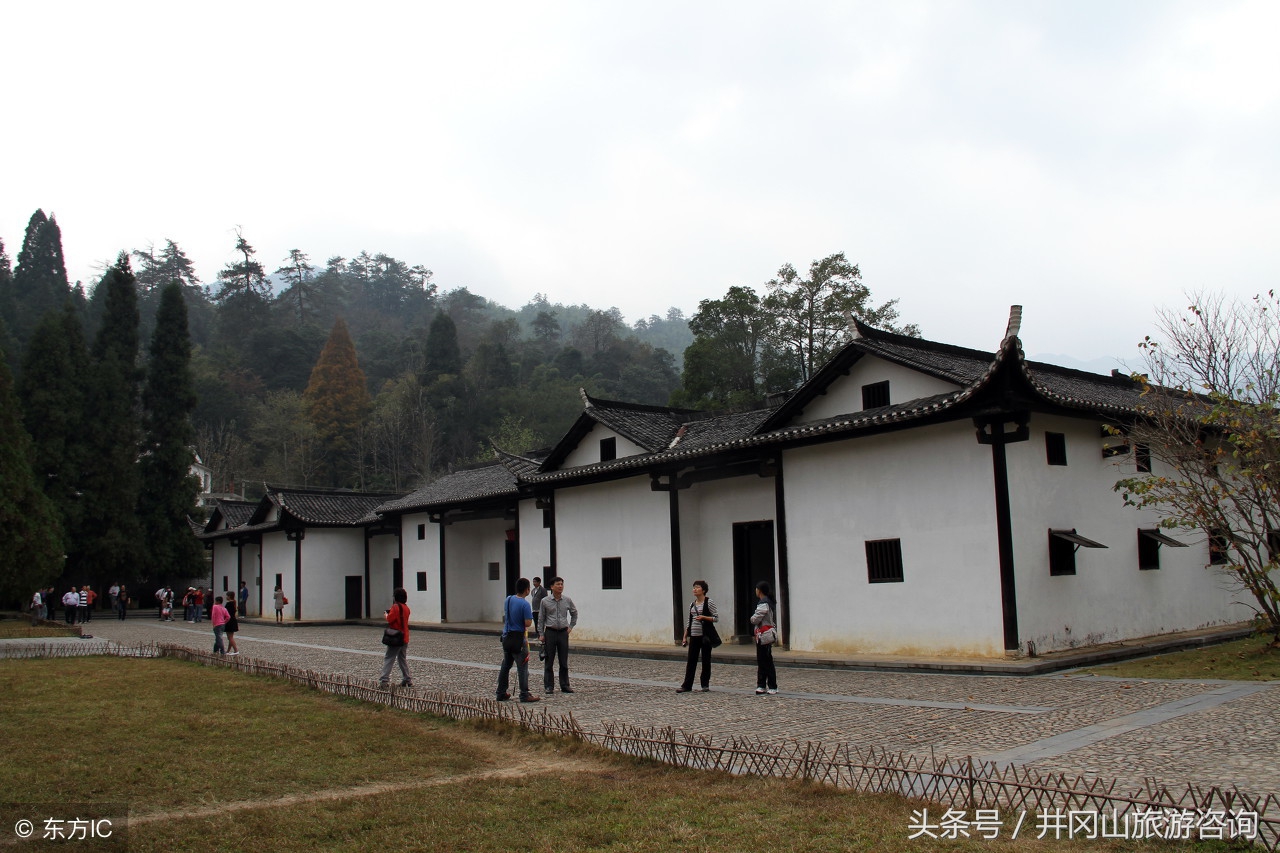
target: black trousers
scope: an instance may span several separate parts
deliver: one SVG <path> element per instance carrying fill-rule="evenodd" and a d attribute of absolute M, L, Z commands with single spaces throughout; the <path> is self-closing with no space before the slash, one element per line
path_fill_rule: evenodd
<path fill-rule="evenodd" d="M 772 644 L 766 645 L 756 644 L 757 670 L 757 688 L 777 689 L 777 679 L 776 670 L 772 654 Z"/>
<path fill-rule="evenodd" d="M 688 655 L 685 676 L 682 686 L 687 689 L 691 689 L 699 657 L 701 657 L 702 664 L 700 684 L 703 688 L 709 687 L 710 683 L 712 645 L 705 636 L 689 636 Z"/>
<path fill-rule="evenodd" d="M 559 672 L 560 686 L 562 690 L 570 687 L 567 659 L 569 647 L 569 633 L 567 629 L 548 628 L 543 631 L 545 656 L 544 665 L 544 690 L 547 694 L 554 690 L 553 671 L 553 663 L 557 653 L 559 657 Z"/>

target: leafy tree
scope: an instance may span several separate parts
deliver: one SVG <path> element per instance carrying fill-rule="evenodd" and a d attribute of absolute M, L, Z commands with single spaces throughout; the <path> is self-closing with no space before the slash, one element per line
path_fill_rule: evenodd
<path fill-rule="evenodd" d="M 0 549 L 0 603 L 7 607 L 24 604 L 36 589 L 55 580 L 61 571 L 63 558 L 62 535 L 56 509 L 36 482 L 32 469 L 33 452 L 30 437 L 22 425 L 19 406 L 13 391 L 13 381 L 5 360 L 0 357 L 0 481 L 5 485 L 0 490 L 0 530 L 4 531 L 4 547 Z"/>
<path fill-rule="evenodd" d="M 308 416 L 316 428 L 333 484 L 339 483 L 350 471 L 349 454 L 370 402 L 364 373 L 360 368 L 356 351 L 345 323 L 340 317 L 335 323 L 328 340 L 313 370 L 304 395 Z"/>
<path fill-rule="evenodd" d="M 1219 295 L 1193 293 L 1187 314 L 1158 310 L 1155 335 L 1142 341 L 1146 373 L 1133 375 L 1143 388 L 1143 419 L 1136 424 L 1113 427 L 1150 453 L 1151 471 L 1124 478 L 1116 484 L 1127 505 L 1161 511 L 1163 527 L 1195 530 L 1209 538 L 1211 559 L 1236 586 L 1252 597 L 1258 628 L 1272 635 L 1273 643 L 1280 645 L 1280 597 L 1275 574 L 1280 564 L 1280 325 L 1277 321 L 1280 303 L 1273 291 L 1248 303 L 1230 302 Z"/>
<path fill-rule="evenodd" d="M 265 298 L 271 291 L 262 264 L 255 259 L 256 251 L 247 241 L 238 227 L 236 233 L 237 238 L 235 251 L 242 255 L 242 260 L 229 264 L 219 273 L 218 284 L 219 288 L 214 297 L 215 302 L 224 303 L 228 300 L 249 295 Z"/>
<path fill-rule="evenodd" d="M 311 485 L 324 466 L 324 457 L 317 429 L 308 416 L 307 405 L 300 393 L 291 390 L 269 392 L 263 401 L 256 406 L 253 418 L 253 440 L 258 457 L 258 469 L 261 473 L 261 479 L 278 483 Z"/>
<path fill-rule="evenodd" d="M 872 305 L 870 290 L 863 284 L 859 267 L 847 261 L 843 252 L 811 262 L 808 278 L 802 278 L 792 265 L 786 264 L 779 269 L 776 279 L 769 280 L 763 306 L 774 318 L 771 336 L 778 349 L 792 361 L 801 382 L 805 381 L 848 340 L 852 317 L 873 326 L 911 335 L 919 335 L 918 328 L 913 325 L 900 328 L 893 325 L 898 316 L 895 299 L 876 307 Z"/>
<path fill-rule="evenodd" d="M 755 405 L 762 402 L 767 389 L 765 374 L 774 317 L 765 311 L 757 294 L 751 288 L 736 286 L 730 288 L 723 299 L 701 300 L 698 311 L 688 323 L 695 340 L 685 351 L 681 392 L 671 401 L 676 405 L 713 408 Z"/>
<path fill-rule="evenodd" d="M 190 418 L 196 404 L 191 371 L 191 344 L 187 330 L 186 309 L 181 283 L 175 280 L 162 288 L 155 331 L 150 344 L 150 356 L 142 399 L 144 412 L 138 514 L 147 548 L 143 550 L 144 567 L 152 578 L 167 572 L 182 575 L 198 574 L 203 562 L 201 548 L 189 530 L 188 517 L 195 511 L 199 482 L 192 474 L 194 431 Z"/>
<path fill-rule="evenodd" d="M 81 492 L 81 479 L 89 459 L 92 433 L 87 409 L 89 370 L 89 359 L 80 321 L 71 303 L 67 301 L 60 310 L 47 313 L 35 329 L 24 358 L 18 389 L 28 433 L 33 436 L 34 468 L 38 481 L 59 512 L 60 524 L 70 543 L 79 542 L 85 505 Z"/>
<path fill-rule="evenodd" d="M 80 540 L 72 544 L 72 569 L 92 578 L 98 586 L 115 579 L 126 582 L 139 579 L 137 553 L 140 536 L 135 510 L 139 488 L 137 459 L 139 450 L 138 389 L 140 374 L 137 367 L 139 319 L 136 286 L 127 254 L 122 252 L 96 288 L 102 291 L 103 319 L 92 348 L 86 412 L 94 419 L 82 483 L 85 509 Z"/>
<path fill-rule="evenodd" d="M 572 329 L 572 339 L 575 346 L 587 356 L 600 352 L 622 336 L 622 331 L 625 327 L 621 313 L 615 306 L 605 311 L 592 310 L 584 320 Z"/>
<path fill-rule="evenodd" d="M 381 473 L 382 485 L 398 491 L 410 489 L 426 482 L 432 469 L 438 434 L 434 416 L 423 389 L 413 374 L 407 373 L 385 385 L 374 401 L 369 423 L 375 470 Z"/>

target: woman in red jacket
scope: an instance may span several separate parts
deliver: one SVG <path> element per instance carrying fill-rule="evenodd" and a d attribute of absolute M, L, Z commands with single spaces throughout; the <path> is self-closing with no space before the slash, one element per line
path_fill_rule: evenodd
<path fill-rule="evenodd" d="M 413 687 L 412 680 L 407 663 L 407 647 L 409 640 L 409 621 L 410 611 L 407 605 L 407 591 L 403 588 L 397 588 L 394 592 L 394 605 L 385 612 L 388 628 L 399 630 L 403 642 L 399 645 L 387 645 L 384 662 L 379 681 L 382 688 L 388 687 L 391 670 L 394 664 L 398 663 L 402 676 L 401 687 Z"/>

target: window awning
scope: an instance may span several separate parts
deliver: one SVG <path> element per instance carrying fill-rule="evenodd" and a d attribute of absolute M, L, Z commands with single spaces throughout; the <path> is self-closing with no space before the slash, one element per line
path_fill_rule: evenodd
<path fill-rule="evenodd" d="M 1078 547 L 1099 548 L 1107 548 L 1108 546 L 1100 543 L 1078 534 L 1075 529 L 1065 530 L 1059 530 L 1055 529 L 1050 531 L 1052 536 L 1057 537 L 1072 543 Z"/>
<path fill-rule="evenodd" d="M 1172 547 L 1190 547 L 1185 543 L 1181 542 L 1164 534 L 1157 529 L 1140 529 L 1140 534 L 1154 540 L 1161 545 L 1168 545 Z"/>

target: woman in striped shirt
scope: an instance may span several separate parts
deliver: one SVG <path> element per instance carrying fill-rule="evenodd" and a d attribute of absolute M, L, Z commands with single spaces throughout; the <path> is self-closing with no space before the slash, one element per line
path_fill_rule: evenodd
<path fill-rule="evenodd" d="M 695 580 L 692 586 L 694 601 L 690 606 L 689 617 L 682 645 L 689 647 L 684 681 L 677 692 L 683 693 L 692 691 L 693 680 L 699 656 L 702 662 L 700 684 L 703 692 L 710 691 L 711 653 L 713 645 L 714 625 L 718 617 L 718 608 L 707 596 L 709 589 L 706 580 Z"/>

